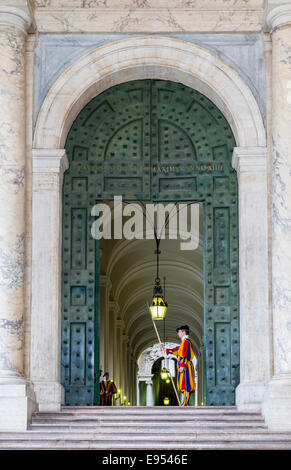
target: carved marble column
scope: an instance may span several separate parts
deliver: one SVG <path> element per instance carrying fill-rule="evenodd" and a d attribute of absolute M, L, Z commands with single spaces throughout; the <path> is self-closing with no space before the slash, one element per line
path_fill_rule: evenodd
<path fill-rule="evenodd" d="M 32 296 L 31 319 L 31 375 L 40 411 L 59 411 L 63 402 L 63 388 L 60 383 L 61 363 L 61 267 L 62 253 L 61 249 L 62 231 L 62 189 L 63 173 L 68 167 L 68 160 L 64 149 L 33 149 L 33 186 L 32 229 L 33 236 L 32 245 Z"/>
<path fill-rule="evenodd" d="M 135 397 L 135 384 L 136 380 L 135 373 L 135 359 L 133 354 L 131 350 L 130 352 L 130 402 L 133 406 L 135 400 L 134 395 Z"/>
<path fill-rule="evenodd" d="M 270 431 L 291 431 L 291 273 L 291 134 L 290 130 L 291 114 L 291 2 L 269 1 L 267 5 L 266 18 L 266 23 L 271 32 L 272 44 L 272 293 L 273 321 L 273 364 L 272 377 L 267 388 L 263 408 L 263 412 Z"/>
<path fill-rule="evenodd" d="M 105 322 L 104 329 L 105 327 L 104 335 L 105 339 L 104 352 L 105 356 L 104 367 L 107 372 L 110 367 L 110 355 L 112 351 L 110 349 L 110 343 L 112 340 L 112 334 L 110 322 L 110 314 L 109 301 L 110 293 L 112 286 L 111 280 L 107 277 L 105 295 Z"/>
<path fill-rule="evenodd" d="M 152 378 L 148 378 L 146 381 L 146 387 L 147 385 L 146 394 L 146 406 L 153 406 L 153 385 Z"/>
<path fill-rule="evenodd" d="M 140 381 L 139 378 L 137 378 L 136 383 L 136 406 L 140 406 L 140 394 L 139 385 Z"/>
<path fill-rule="evenodd" d="M 115 329 L 116 315 L 118 311 L 118 303 L 115 301 L 109 301 L 109 317 L 108 330 L 109 328 L 108 343 L 109 343 L 108 350 L 109 359 L 108 366 L 109 372 L 111 377 L 114 379 L 114 373 L 115 351 L 116 347 L 115 342 Z"/>
<path fill-rule="evenodd" d="M 240 221 L 239 232 L 240 254 L 239 262 L 240 278 L 240 383 L 236 390 L 236 404 L 241 411 L 260 411 L 266 384 L 269 379 L 270 349 L 269 330 L 268 287 L 268 231 L 267 208 L 267 152 L 265 147 L 255 147 L 239 148 L 234 148 L 232 163 L 237 172 L 239 192 L 239 205 Z"/>
<path fill-rule="evenodd" d="M 116 322 L 116 362 L 116 371 L 114 374 L 116 379 L 116 383 L 117 389 L 121 389 L 122 388 L 122 384 L 121 380 L 122 376 L 122 334 L 124 327 L 124 323 L 122 319 L 117 319 Z M 123 394 L 123 389 L 122 392 Z"/>
<path fill-rule="evenodd" d="M 128 335 L 124 333 L 122 336 L 122 362 L 123 360 L 122 369 L 122 385 L 123 397 L 124 395 L 128 397 L 128 389 L 129 391 L 128 382 L 128 363 L 127 356 L 129 339 Z"/>
<path fill-rule="evenodd" d="M 25 97 L 25 45 L 27 32 L 32 22 L 32 13 L 26 1 L 20 1 L 14 2 L 2 1 L 0 5 L 0 106 L 1 114 L 0 137 L 0 288 L 0 430 L 21 430 L 26 429 L 27 421 L 35 407 L 34 396 L 31 386 L 24 377 L 24 352 L 23 348 L 24 328 L 24 281 L 25 259 L 25 167 L 26 147 L 25 110 L 26 106 Z"/>
<path fill-rule="evenodd" d="M 107 275 L 100 275 L 100 322 L 99 326 L 100 330 L 100 340 L 99 347 L 100 353 L 99 360 L 100 366 L 100 370 L 102 370 L 102 377 L 106 370 L 106 352 L 105 347 L 106 349 L 106 340 L 105 336 L 106 328 L 106 293 Z"/>
<path fill-rule="evenodd" d="M 137 406 L 138 397 L 137 394 L 138 392 L 136 384 L 137 384 L 137 380 L 138 366 L 137 362 L 135 359 L 134 366 L 134 384 L 133 401 L 133 405 Z"/>

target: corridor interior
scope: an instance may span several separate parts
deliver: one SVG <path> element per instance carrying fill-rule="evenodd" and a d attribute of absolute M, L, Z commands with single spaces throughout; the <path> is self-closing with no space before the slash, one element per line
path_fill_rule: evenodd
<path fill-rule="evenodd" d="M 156 272 L 156 239 L 147 239 L 144 231 L 143 239 L 100 239 L 100 253 L 100 379 L 108 371 L 118 390 L 112 405 L 142 406 L 149 405 L 162 405 L 166 395 L 169 399 L 169 406 L 178 404 L 171 384 L 160 379 L 160 371 L 166 365 L 159 345 L 146 302 L 151 303 Z M 177 346 L 180 342 L 175 329 L 182 324 L 188 324 L 190 328 L 190 335 L 194 348 L 195 357 L 194 362 L 197 387 L 197 394 L 192 394 L 190 405 L 201 405 L 205 403 L 204 356 L 203 341 L 204 337 L 203 254 L 203 206 L 199 203 L 199 244 L 196 250 L 180 250 L 181 239 L 169 239 L 169 223 L 166 227 L 165 236 L 160 243 L 159 274 L 163 288 L 165 276 L 165 296 L 168 306 L 165 321 L 161 320 L 156 322 L 162 341 L 166 339 L 167 347 Z M 174 357 L 167 364 L 172 375 L 176 375 L 176 364 Z M 123 223 L 128 219 L 123 216 Z"/>

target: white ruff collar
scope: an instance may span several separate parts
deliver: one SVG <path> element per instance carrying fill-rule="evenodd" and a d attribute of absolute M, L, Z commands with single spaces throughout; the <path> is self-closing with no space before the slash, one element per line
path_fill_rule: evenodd
<path fill-rule="evenodd" d="M 190 336 L 188 335 L 183 335 L 182 339 L 181 337 L 181 341 L 182 341 Z"/>

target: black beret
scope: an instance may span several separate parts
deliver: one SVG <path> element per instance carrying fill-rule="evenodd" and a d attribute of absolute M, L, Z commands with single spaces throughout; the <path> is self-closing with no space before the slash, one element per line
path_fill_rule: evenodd
<path fill-rule="evenodd" d="M 176 333 L 177 332 L 180 330 L 184 330 L 188 332 L 188 334 L 190 330 L 188 325 L 184 325 L 182 326 L 181 326 L 176 329 Z"/>

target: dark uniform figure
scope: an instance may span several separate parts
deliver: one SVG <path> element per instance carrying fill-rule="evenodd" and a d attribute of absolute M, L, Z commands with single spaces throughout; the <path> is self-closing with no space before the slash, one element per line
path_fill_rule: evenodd
<path fill-rule="evenodd" d="M 109 373 L 107 372 L 103 375 L 103 379 L 100 383 L 100 406 L 112 406 L 112 397 L 116 392 L 117 394 L 117 389 L 113 381 L 109 380 Z"/>

